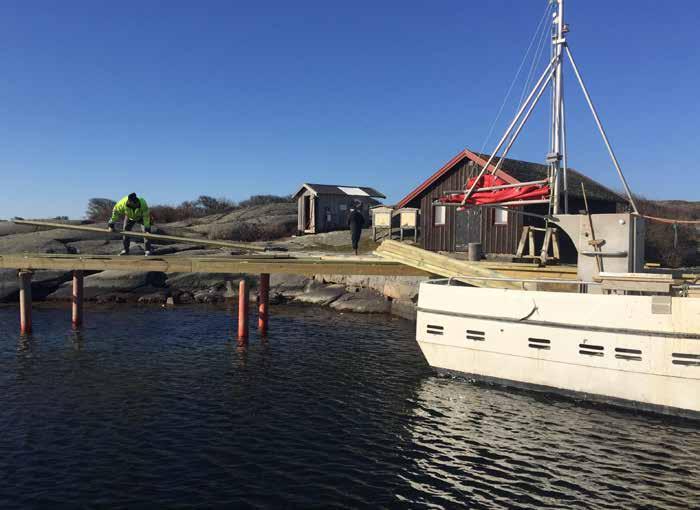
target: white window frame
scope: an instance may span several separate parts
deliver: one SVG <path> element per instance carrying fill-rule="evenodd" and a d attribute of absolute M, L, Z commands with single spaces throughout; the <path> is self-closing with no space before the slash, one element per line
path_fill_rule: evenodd
<path fill-rule="evenodd" d="M 446 224 L 446 211 L 447 207 L 443 205 L 434 206 L 434 226 L 442 226 Z"/>
<path fill-rule="evenodd" d="M 507 209 L 495 208 L 494 211 L 494 225 L 508 225 L 509 213 Z"/>

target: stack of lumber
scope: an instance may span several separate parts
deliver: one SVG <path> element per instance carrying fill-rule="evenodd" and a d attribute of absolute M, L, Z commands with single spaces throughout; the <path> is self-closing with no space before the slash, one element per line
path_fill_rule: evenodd
<path fill-rule="evenodd" d="M 576 268 L 563 266 L 547 267 L 539 267 L 534 264 L 521 264 L 490 261 L 481 261 L 477 262 L 460 260 L 392 240 L 385 240 L 374 253 L 385 259 L 398 262 L 444 277 L 454 277 L 469 284 L 482 287 L 521 289 L 526 287 L 520 282 L 503 280 L 477 279 L 482 278 L 539 279 L 576 280 Z M 571 291 L 572 284 L 565 283 L 564 286 Z"/>

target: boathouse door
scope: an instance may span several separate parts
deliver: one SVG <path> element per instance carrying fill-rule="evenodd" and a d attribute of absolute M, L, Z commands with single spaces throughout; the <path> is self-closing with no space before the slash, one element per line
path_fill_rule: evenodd
<path fill-rule="evenodd" d="M 481 221 L 482 209 L 479 207 L 473 207 L 463 211 L 455 211 L 455 251 L 468 251 L 468 246 L 470 242 L 481 242 Z"/>
<path fill-rule="evenodd" d="M 304 195 L 302 198 L 303 202 L 302 215 L 302 228 L 303 232 L 308 232 L 311 226 L 310 217 L 310 211 L 311 213 L 310 207 L 311 197 L 308 195 Z"/>

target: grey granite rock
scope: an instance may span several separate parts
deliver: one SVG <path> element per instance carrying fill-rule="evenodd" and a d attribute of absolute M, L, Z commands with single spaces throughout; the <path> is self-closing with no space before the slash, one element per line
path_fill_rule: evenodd
<path fill-rule="evenodd" d="M 165 278 L 164 273 L 154 272 L 138 272 L 116 271 L 109 270 L 85 277 L 84 282 L 84 295 L 86 300 L 109 300 L 109 294 L 120 298 L 122 294 L 132 295 L 125 300 L 136 301 L 139 297 L 156 291 L 164 286 Z M 67 282 L 60 286 L 56 291 L 49 295 L 47 299 L 56 300 L 70 299 L 71 294 L 71 283 Z"/>
<path fill-rule="evenodd" d="M 303 275 L 285 274 L 272 274 L 270 277 L 270 293 L 278 299 L 292 299 L 303 294 L 310 282 L 310 278 Z"/>
<path fill-rule="evenodd" d="M 138 298 L 138 303 L 143 304 L 165 304 L 169 296 L 167 291 L 157 291 L 157 292 L 146 294 Z"/>
<path fill-rule="evenodd" d="M 391 310 L 391 303 L 379 294 L 369 290 L 364 290 L 357 292 L 345 294 L 330 304 L 330 308 L 337 311 L 363 313 L 389 313 Z"/>
<path fill-rule="evenodd" d="M 59 271 L 38 270 L 33 272 L 32 279 L 32 294 L 34 300 L 41 300 L 53 292 L 63 283 L 71 279 L 71 272 Z M 0 302 L 11 302 L 18 300 L 19 286 L 17 271 L 14 269 L 2 269 L 0 272 Z"/>
<path fill-rule="evenodd" d="M 213 288 L 223 290 L 227 288 L 226 282 L 241 278 L 241 275 L 231 275 L 216 273 L 168 273 L 165 285 L 174 290 L 185 291 L 191 292 L 201 290 L 205 290 Z"/>
<path fill-rule="evenodd" d="M 299 295 L 294 298 L 295 302 L 310 304 L 327 305 L 333 302 L 345 293 L 345 287 L 341 285 L 334 285 L 326 286 L 312 280 L 307 286 L 304 293 Z"/>

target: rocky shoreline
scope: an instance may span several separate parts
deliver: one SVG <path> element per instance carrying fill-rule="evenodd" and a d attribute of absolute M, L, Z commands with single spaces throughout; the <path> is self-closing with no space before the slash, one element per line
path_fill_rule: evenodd
<path fill-rule="evenodd" d="M 309 277 L 298 275 L 272 274 L 270 284 L 270 300 L 272 304 L 298 303 L 328 307 L 339 312 L 372 313 L 392 314 L 411 320 L 415 320 L 418 286 L 426 278 L 416 277 L 403 277 L 320 275 Z M 99 304 L 118 303 L 172 305 L 200 303 L 207 304 L 218 303 L 238 299 L 238 282 L 245 277 L 251 288 L 251 300 L 257 300 L 258 277 L 250 275 L 229 275 L 210 273 L 180 273 L 103 271 L 85 276 L 84 282 L 84 297 L 86 301 Z M 32 283 L 32 290 L 35 301 L 66 302 L 71 300 L 71 272 L 35 271 Z M 17 302 L 19 290 L 16 270 L 0 270 L 0 302 L 10 303 Z"/>
<path fill-rule="evenodd" d="M 270 298 L 273 305 L 288 302 L 326 306 L 339 312 L 388 313 L 414 319 L 419 283 L 426 278 L 317 275 L 313 277 L 272 274 L 270 285 Z M 246 277 L 251 288 L 251 299 L 257 299 L 257 275 L 201 273 L 171 273 L 136 271 L 108 271 L 86 274 L 84 281 L 84 297 L 87 302 L 102 304 L 107 303 L 165 304 L 218 303 L 237 298 L 239 280 Z M 35 253 L 114 255 L 122 248 L 119 236 L 66 229 L 42 229 L 0 221 L 0 254 Z M 208 230 L 221 225 L 229 226 L 247 222 L 274 226 L 296 218 L 296 204 L 274 204 L 240 209 L 231 214 L 155 226 L 154 232 L 193 238 L 194 242 L 211 234 Z M 279 239 L 269 242 L 280 250 L 299 256 L 350 255 L 351 246 L 349 230 Z M 71 300 L 71 273 L 66 271 L 42 271 L 35 271 L 32 281 L 32 292 L 35 301 L 61 302 Z M 165 244 L 156 246 L 155 255 L 219 257 L 230 255 L 226 250 L 208 249 L 198 244 Z M 0 270 L 0 303 L 17 303 L 19 284 L 16 270 Z M 363 233 L 359 251 L 369 256 L 377 245 L 372 242 L 370 229 Z M 136 257 L 143 253 L 140 243 L 133 243 L 132 252 Z M 107 224 L 90 224 L 105 229 Z"/>

